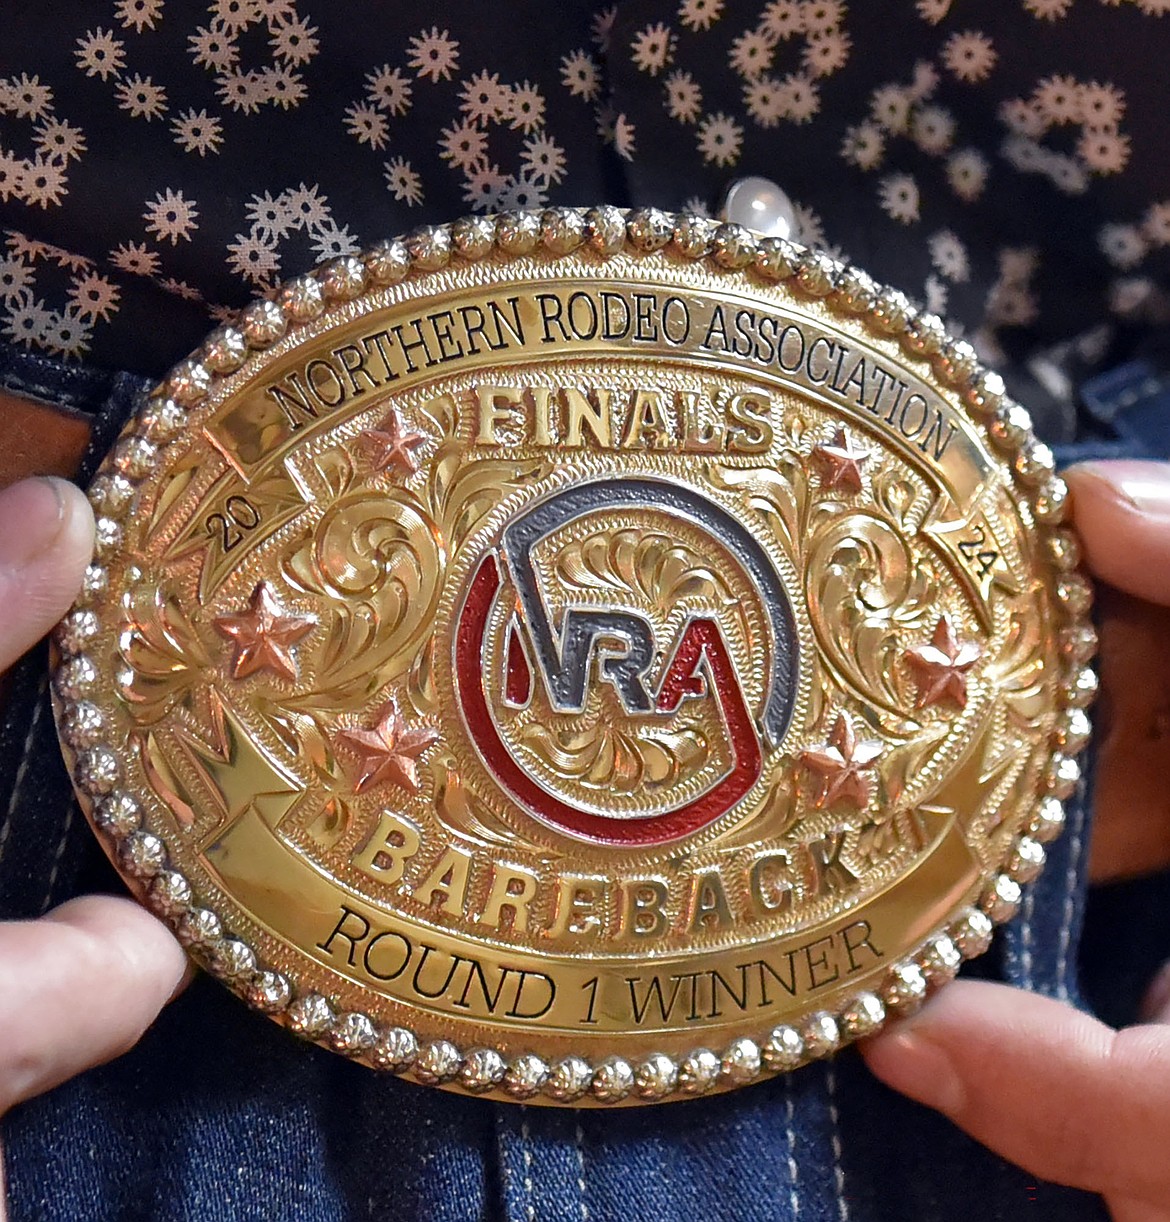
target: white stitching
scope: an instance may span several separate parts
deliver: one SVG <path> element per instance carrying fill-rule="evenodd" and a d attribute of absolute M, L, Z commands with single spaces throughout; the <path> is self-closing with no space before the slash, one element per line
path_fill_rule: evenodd
<path fill-rule="evenodd" d="M 831 1145 L 833 1157 L 834 1185 L 838 1211 L 839 1222 L 849 1222 L 849 1210 L 844 1193 L 845 1179 L 842 1163 L 842 1146 L 839 1128 L 839 1115 L 835 1100 L 836 1085 L 834 1068 L 831 1063 L 826 1065 L 826 1079 L 829 1115 L 831 1124 Z"/>
<path fill-rule="evenodd" d="M 586 1200 L 586 1186 L 585 1157 L 583 1144 L 584 1136 L 581 1124 L 576 1124 L 575 1129 L 575 1141 L 578 1164 L 578 1186 L 580 1194 L 580 1212 L 581 1222 L 589 1222 L 589 1212 Z"/>
<path fill-rule="evenodd" d="M 1032 939 L 1032 918 L 1034 914 L 1034 887 L 1027 887 L 1025 893 L 1021 916 L 1020 932 L 1021 938 L 1019 967 L 1023 987 L 1030 991 L 1034 989 Z"/>
<path fill-rule="evenodd" d="M 789 1197 L 793 1221 L 800 1216 L 799 1169 L 795 1155 L 796 1147 L 796 1139 L 794 1121 L 794 1105 L 791 1074 L 785 1076 L 785 1102 L 788 1174 L 789 1178 Z"/>
<path fill-rule="evenodd" d="M 1165 380 L 1150 375 L 1139 384 L 1119 394 L 1113 401 L 1114 409 L 1125 410 L 1143 399 L 1153 397 L 1163 390 Z"/>
<path fill-rule="evenodd" d="M 497 1156 L 501 1174 L 505 1213 L 505 1217 L 511 1222 L 511 1211 L 509 1206 L 514 1187 L 514 1178 L 509 1159 L 506 1140 L 507 1130 L 505 1126 L 501 1124 L 497 1126 Z M 370 1217 L 373 1217 L 373 1197 L 370 1201 Z"/>
<path fill-rule="evenodd" d="M 1059 940 L 1059 948 L 1055 994 L 1061 1000 L 1069 1000 L 1068 975 L 1068 961 L 1071 942 L 1071 932 L 1075 909 L 1075 895 L 1080 875 L 1081 860 L 1084 845 L 1085 805 L 1085 788 L 1082 780 L 1075 797 L 1075 812 L 1071 829 L 1070 852 L 1068 867 L 1065 873 L 1065 894 Z"/>
<path fill-rule="evenodd" d="M 45 896 L 40 908 L 41 913 L 45 912 L 49 905 L 63 858 L 68 837 L 73 824 L 78 804 L 72 800 L 69 805 L 61 836 L 54 855 Z"/>
<path fill-rule="evenodd" d="M 523 1181 L 526 1199 L 525 1210 L 527 1222 L 535 1222 L 536 1215 L 533 1194 L 532 1165 L 532 1156 L 530 1146 L 530 1132 L 526 1114 L 522 1119 L 520 1131 L 524 1172 Z"/>
<path fill-rule="evenodd" d="M 1170 387 L 1170 376 L 1150 374 L 1146 376 L 1139 382 L 1126 387 L 1118 393 L 1110 393 L 1108 386 L 1117 379 L 1107 374 L 1100 380 L 1106 382 L 1106 394 L 1100 395 L 1100 386 L 1095 386 L 1091 383 L 1086 387 L 1095 407 L 1099 404 L 1108 412 L 1116 413 L 1127 409 L 1144 399 L 1152 398 L 1159 395 Z M 1124 377 L 1121 384 L 1125 385 Z"/>
<path fill-rule="evenodd" d="M 41 680 L 37 693 L 35 708 L 23 746 L 21 761 L 14 780 L 12 792 L 8 806 L 3 827 L 0 831 L 0 860 L 2 860 L 11 829 L 14 813 L 28 768 L 31 750 L 45 703 L 44 698 L 49 680 L 47 673 Z"/>

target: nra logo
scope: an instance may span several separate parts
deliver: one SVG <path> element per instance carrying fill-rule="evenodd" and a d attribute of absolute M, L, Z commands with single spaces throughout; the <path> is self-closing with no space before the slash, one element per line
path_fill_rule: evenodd
<path fill-rule="evenodd" d="M 781 742 L 792 716 L 799 662 L 789 594 L 766 549 L 729 511 L 693 489 L 658 478 L 626 477 L 581 482 L 537 502 L 512 519 L 474 571 L 458 623 L 454 656 L 457 689 L 464 723 L 482 759 L 507 792 L 535 816 L 561 831 L 593 841 L 632 846 L 662 843 L 695 831 L 718 819 L 749 793 L 761 774 L 766 752 Z M 542 544 L 583 520 L 627 520 L 630 512 L 654 513 L 660 521 L 681 524 L 711 543 L 735 570 L 737 590 L 759 608 L 770 638 L 763 656 L 747 660 L 755 668 L 766 664 L 754 708 L 748 699 L 742 655 L 738 667 L 721 620 L 726 608 L 683 608 L 670 636 L 663 640 L 652 616 L 634 607 L 560 597 L 536 559 Z M 720 756 L 726 765 L 701 788 L 670 807 L 642 814 L 604 810 L 604 801 L 576 802 L 535 772 L 506 740 L 504 726 L 511 713 L 529 709 L 535 699 L 556 718 L 582 718 L 592 709 L 611 708 L 634 727 L 666 723 L 689 701 L 712 701 L 718 717 L 707 717 L 723 737 Z M 498 664 L 490 663 L 487 642 L 490 623 L 504 616 Z M 607 689 L 608 704 L 597 701 L 598 689 Z"/>

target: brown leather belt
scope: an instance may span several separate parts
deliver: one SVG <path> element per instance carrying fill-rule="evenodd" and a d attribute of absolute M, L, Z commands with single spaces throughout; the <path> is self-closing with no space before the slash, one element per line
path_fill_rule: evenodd
<path fill-rule="evenodd" d="M 1096 730 L 1095 816 L 1091 860 L 1092 881 L 1110 881 L 1149 872 L 1170 866 L 1170 794 L 1167 787 L 1170 765 L 1170 610 L 1100 585 L 1098 604 L 1100 647 L 1098 667 L 1102 677 L 1101 697 L 1093 713 Z"/>
<path fill-rule="evenodd" d="M 1098 601 L 1101 642 L 1099 665 L 1102 677 L 1102 698 L 1096 707 L 1097 747 L 1091 875 L 1094 881 L 1111 881 L 1170 867 L 1170 803 L 1165 782 L 1170 769 L 1170 608 L 1157 607 L 1107 587 L 1101 587 Z M 30 475 L 75 476 L 89 440 L 91 423 L 85 413 L 0 391 L 0 487 Z"/>
<path fill-rule="evenodd" d="M 76 474 L 89 440 L 91 421 L 85 414 L 71 409 L 15 395 L 0 389 L 0 487 L 30 475 L 57 475 L 70 478 Z"/>

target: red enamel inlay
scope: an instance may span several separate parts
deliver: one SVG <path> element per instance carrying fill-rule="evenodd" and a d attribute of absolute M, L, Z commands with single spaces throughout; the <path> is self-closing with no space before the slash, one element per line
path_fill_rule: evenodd
<path fill-rule="evenodd" d="M 501 583 L 496 556 L 487 555 L 476 572 L 458 623 L 455 652 L 457 689 L 464 719 L 488 767 L 515 798 L 550 824 L 572 834 L 598 842 L 627 846 L 663 843 L 699 830 L 725 813 L 751 789 L 761 773 L 762 757 L 758 737 L 721 633 L 713 621 L 699 618 L 690 624 L 672 660 L 659 697 L 659 708 L 670 712 L 701 681 L 696 671 L 705 656 L 735 759 L 731 772 L 711 790 L 675 810 L 643 819 L 612 819 L 575 807 L 548 794 L 517 764 L 498 734 L 487 703 L 481 651 L 489 615 Z"/>

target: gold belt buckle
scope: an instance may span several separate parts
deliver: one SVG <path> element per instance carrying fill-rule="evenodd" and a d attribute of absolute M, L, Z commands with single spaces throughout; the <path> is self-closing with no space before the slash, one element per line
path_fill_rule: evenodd
<path fill-rule="evenodd" d="M 84 808 L 126 881 L 208 968 L 255 1007 L 304 1037 L 417 1082 L 531 1103 L 630 1104 L 720 1092 L 828 1055 L 914 1007 L 1013 915 L 1063 821 L 1095 687 L 1090 598 L 1050 453 L 972 349 L 897 293 L 813 250 L 698 217 L 600 207 L 468 218 L 333 261 L 250 306 L 171 372 L 128 425 L 93 484 L 99 547 L 81 598 L 60 627 L 54 686 L 62 744 Z"/>

